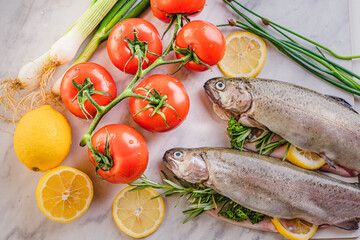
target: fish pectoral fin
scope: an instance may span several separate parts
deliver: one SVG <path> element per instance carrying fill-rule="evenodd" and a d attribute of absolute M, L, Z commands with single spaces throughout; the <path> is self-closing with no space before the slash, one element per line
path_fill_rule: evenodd
<path fill-rule="evenodd" d="M 342 98 L 330 95 L 323 95 L 326 97 L 332 100 L 333 100 L 338 103 L 348 108 L 354 112 L 357 113 L 359 113 L 355 110 L 354 110 L 353 106 L 344 99 Z"/>
<path fill-rule="evenodd" d="M 252 117 L 247 115 L 248 114 L 243 114 L 239 117 L 241 118 L 237 121 L 241 124 L 245 126 L 259 128 L 257 129 L 267 130 L 267 127 L 258 122 L 253 118 Z"/>
<path fill-rule="evenodd" d="M 335 226 L 342 229 L 347 230 L 355 230 L 359 229 L 358 221 L 359 223 L 359 221 L 355 219 L 351 220 L 339 223 L 334 224 L 334 226 Z"/>
<path fill-rule="evenodd" d="M 218 105 L 214 103 L 213 104 L 213 110 L 216 114 L 219 117 L 223 120 L 228 120 L 226 121 L 230 120 L 232 115 L 231 112 L 222 108 Z"/>
<path fill-rule="evenodd" d="M 334 169 L 336 169 L 335 163 L 329 159 L 327 158 L 325 154 L 320 153 L 319 155 L 323 158 L 328 165 Z"/>

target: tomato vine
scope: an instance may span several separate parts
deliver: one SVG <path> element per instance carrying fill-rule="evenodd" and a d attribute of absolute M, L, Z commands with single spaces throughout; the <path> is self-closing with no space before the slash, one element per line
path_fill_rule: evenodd
<path fill-rule="evenodd" d="M 220 61 L 224 53 L 225 45 L 224 37 L 214 24 L 204 21 L 189 22 L 189 16 L 195 15 L 201 11 L 205 4 L 205 0 L 196 2 L 188 0 L 183 2 L 174 1 L 180 8 L 168 8 L 159 1 L 151 2 L 152 6 L 156 6 L 154 16 L 166 21 L 169 17 L 170 22 L 164 33 L 165 35 L 173 25 L 173 33 L 169 43 L 163 52 L 161 37 L 155 27 L 149 22 L 143 19 L 132 18 L 119 22 L 111 31 L 108 39 L 107 48 L 110 59 L 115 66 L 122 71 L 131 74 L 135 74 L 133 78 L 124 90 L 114 98 L 114 94 L 102 92 L 97 89 L 94 82 L 98 78 L 80 78 L 72 82 L 72 88 L 70 104 L 78 103 L 81 107 L 71 105 L 78 112 L 77 116 L 94 118 L 80 142 L 81 147 L 87 146 L 90 159 L 96 167 L 97 175 L 110 177 L 106 181 L 121 182 L 126 182 L 124 177 L 108 175 L 115 168 L 120 168 L 119 159 L 112 155 L 111 149 L 127 148 L 125 141 L 121 143 L 117 142 L 115 148 L 108 136 L 104 137 L 104 129 L 100 129 L 97 133 L 93 134 L 95 129 L 105 114 L 126 98 L 131 98 L 129 102 L 140 99 L 148 103 L 144 105 L 142 103 L 133 108 L 129 107 L 135 121 L 144 128 L 150 131 L 162 132 L 167 131 L 179 125 L 185 119 L 189 109 L 189 99 L 184 87 L 177 79 L 164 75 L 151 76 L 141 82 L 138 89 L 134 89 L 135 84 L 147 74 L 155 68 L 162 65 L 180 63 L 176 72 L 184 66 L 193 71 L 203 71 Z M 116 135 L 121 136 L 120 130 L 115 130 L 118 126 L 112 126 L 113 133 L 109 133 L 111 138 Z M 181 94 L 183 101 L 173 101 L 174 91 Z M 173 50 L 177 58 L 169 60 L 164 59 Z M 95 136 L 102 141 L 101 145 L 93 146 Z M 159 18 L 156 12 L 161 13 L 161 17 L 166 17 L 166 19 Z M 136 133 L 134 139 L 141 139 Z M 189 38 L 185 32 L 191 33 Z M 107 75 L 106 70 L 102 73 Z M 147 162 L 144 157 L 143 163 Z M 163 84 L 158 83 L 164 80 Z M 180 94 L 176 94 L 178 99 Z M 121 151 L 117 153 L 118 157 Z M 112 91 L 117 88 L 113 87 Z M 104 104 L 105 100 L 109 101 Z"/>
<path fill-rule="evenodd" d="M 164 99 L 166 96 L 160 98 L 153 94 L 145 96 L 134 93 L 132 89 L 139 80 L 153 69 L 161 65 L 179 63 L 181 63 L 180 68 L 190 61 L 194 61 L 201 62 L 194 51 L 190 47 L 187 49 L 181 49 L 175 46 L 175 39 L 179 30 L 182 25 L 182 15 L 179 14 L 173 23 L 169 23 L 174 25 L 174 32 L 171 40 L 164 52 L 151 64 L 144 69 L 143 69 L 143 61 L 147 61 L 146 57 L 147 53 L 152 54 L 148 51 L 147 46 L 148 43 L 141 41 L 137 38 L 137 31 L 133 32 L 134 36 L 134 40 L 126 39 L 125 35 L 123 41 L 126 41 L 132 53 L 132 59 L 136 54 L 138 61 L 138 68 L 136 74 L 128 85 L 123 91 L 122 93 L 115 98 L 108 104 L 106 106 L 102 106 L 92 99 L 91 94 L 88 89 L 82 89 L 82 95 L 89 100 L 96 109 L 97 112 L 90 126 L 84 135 L 80 142 L 80 146 L 88 146 L 90 152 L 95 156 L 101 156 L 101 162 L 106 162 L 107 166 L 111 166 L 112 160 L 110 154 L 99 154 L 99 151 L 92 144 L 91 137 L 93 132 L 105 114 L 120 102 L 126 98 L 133 97 L 146 100 L 155 110 L 164 106 Z M 186 55 L 181 58 L 170 60 L 163 60 L 172 50 Z M 97 168 L 104 171 L 109 169 L 108 168 L 104 169 L 101 166 Z M 98 163 L 97 159 L 93 159 Z"/>

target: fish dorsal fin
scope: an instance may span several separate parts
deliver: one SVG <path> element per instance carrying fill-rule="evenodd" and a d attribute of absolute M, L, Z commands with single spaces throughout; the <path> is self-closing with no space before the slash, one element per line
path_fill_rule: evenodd
<path fill-rule="evenodd" d="M 334 226 L 335 226 L 342 229 L 347 230 L 355 230 L 359 229 L 358 220 L 354 219 L 355 220 L 351 220 L 339 223 L 334 224 Z"/>
<path fill-rule="evenodd" d="M 330 95 L 323 95 L 326 97 L 332 100 L 333 100 L 338 103 L 346 107 L 356 113 L 359 113 L 355 110 L 354 110 L 353 106 L 344 99 L 342 98 Z"/>

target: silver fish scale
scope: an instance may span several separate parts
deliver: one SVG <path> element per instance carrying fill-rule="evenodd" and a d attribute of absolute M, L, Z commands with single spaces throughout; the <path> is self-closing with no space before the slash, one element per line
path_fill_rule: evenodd
<path fill-rule="evenodd" d="M 214 149 L 206 148 L 203 150 L 205 157 L 204 157 L 209 173 L 209 178 L 204 184 L 223 195 L 228 197 L 234 201 L 250 209 L 277 218 L 289 219 L 300 218 L 318 225 L 325 224 L 336 225 L 334 224 L 360 218 L 360 189 L 352 185 L 315 172 L 302 169 L 285 162 L 281 162 L 276 159 L 251 153 L 228 149 Z"/>
<path fill-rule="evenodd" d="M 250 90 L 254 98 L 253 103 L 252 112 L 247 114 L 253 119 L 279 135 L 294 145 L 305 150 L 313 151 L 344 167 L 355 170 L 360 171 L 360 115 L 324 96 L 311 90 L 283 82 L 270 80 L 258 79 L 239 79 L 250 85 Z"/>

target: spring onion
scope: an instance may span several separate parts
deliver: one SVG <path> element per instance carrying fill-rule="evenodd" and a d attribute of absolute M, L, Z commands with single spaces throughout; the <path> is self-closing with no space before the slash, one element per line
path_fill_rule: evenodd
<path fill-rule="evenodd" d="M 98 0 L 96 1 L 92 1 L 91 5 L 70 28 L 64 35 L 51 46 L 50 50 L 33 61 L 30 62 L 23 66 L 20 70 L 17 78 L 6 80 L 0 83 L 0 104 L 3 104 L 5 111 L 10 110 L 15 114 L 19 116 L 17 107 L 21 105 L 16 103 L 14 97 L 17 92 L 22 89 L 34 90 L 40 86 L 42 92 L 45 92 L 45 87 L 55 70 L 57 66 L 65 64 L 71 61 L 75 56 L 81 44 L 112 8 L 118 0 Z M 24 99 L 32 99 L 27 96 L 20 102 L 24 104 Z"/>
<path fill-rule="evenodd" d="M 62 65 L 70 62 L 75 56 L 80 46 L 87 36 L 91 33 L 104 17 L 111 9 L 117 1 L 115 0 L 97 0 L 91 7 L 87 9 L 71 28 L 68 32 L 53 44 L 50 48 L 48 58 L 45 60 L 47 64 L 54 66 Z M 38 72 L 38 76 L 42 76 L 42 71 Z M 41 66 L 37 66 L 37 69 L 41 69 Z"/>
<path fill-rule="evenodd" d="M 95 33 L 91 39 L 88 44 L 80 55 L 72 65 L 72 66 L 79 63 L 86 62 L 89 60 L 99 45 L 107 39 L 113 27 L 119 22 L 126 19 L 131 18 L 138 17 L 142 12 L 148 8 L 150 4 L 150 0 L 143 0 L 136 5 L 130 12 L 129 9 L 135 4 L 136 0 L 123 0 L 118 2 L 106 16 L 99 25 Z M 60 86 L 63 75 L 53 84 L 52 92 L 56 95 L 60 95 Z"/>
<path fill-rule="evenodd" d="M 224 0 L 226 4 L 230 6 L 237 14 L 243 18 L 246 22 L 231 19 L 228 24 L 217 25 L 220 26 L 231 26 L 238 27 L 262 37 L 266 39 L 274 45 L 278 50 L 303 67 L 315 75 L 338 87 L 356 95 L 360 95 L 360 84 L 353 79 L 353 77 L 360 81 L 360 76 L 332 61 L 325 57 L 324 53 L 326 52 L 336 58 L 347 60 L 356 58 L 360 58 L 360 56 L 341 56 L 335 53 L 331 50 L 305 37 L 275 23 L 257 14 L 235 0 L 232 1 Z M 262 27 L 256 23 L 245 14 L 238 9 L 234 4 L 240 7 L 254 16 L 260 18 L 264 24 L 273 28 L 282 37 L 277 37 L 271 34 Z M 294 40 L 291 35 L 299 38 L 311 44 L 319 53 L 307 48 Z"/>

